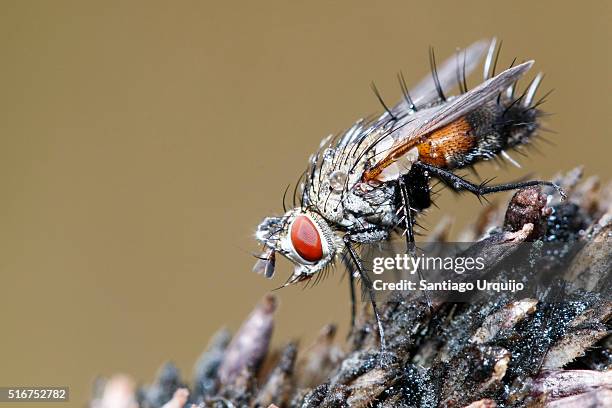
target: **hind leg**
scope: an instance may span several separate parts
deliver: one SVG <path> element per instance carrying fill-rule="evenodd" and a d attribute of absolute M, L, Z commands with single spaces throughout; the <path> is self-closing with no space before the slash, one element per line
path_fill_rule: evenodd
<path fill-rule="evenodd" d="M 552 182 L 547 181 L 535 180 L 495 185 L 487 185 L 486 183 L 476 184 L 468 181 L 450 171 L 420 162 L 413 164 L 427 171 L 432 175 L 448 183 L 451 188 L 456 191 L 464 190 L 472 193 L 478 197 L 493 193 L 518 189 L 533 186 L 550 186 L 556 189 L 564 200 L 566 196 L 565 193 L 559 186 Z"/>
<path fill-rule="evenodd" d="M 401 203 L 403 210 L 403 214 L 406 242 L 406 253 L 412 257 L 416 257 L 416 246 L 413 226 L 415 224 L 413 212 L 411 205 L 409 190 L 403 177 L 398 178 L 399 191 L 401 199 Z M 428 292 L 425 292 L 425 298 L 430 309 L 431 309 L 432 305 L 431 299 Z M 422 272 L 420 268 L 417 268 L 418 280 L 424 280 Z"/>

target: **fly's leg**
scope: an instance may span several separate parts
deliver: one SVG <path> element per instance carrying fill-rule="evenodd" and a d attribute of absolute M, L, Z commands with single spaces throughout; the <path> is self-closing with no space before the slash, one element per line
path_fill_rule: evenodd
<path fill-rule="evenodd" d="M 406 237 L 407 251 L 409 254 L 413 253 L 415 242 L 413 226 L 414 222 L 412 214 L 412 210 L 410 206 L 409 194 L 403 177 L 399 177 L 398 181 L 400 192 L 403 209 L 405 229 L 406 229 Z"/>
<path fill-rule="evenodd" d="M 378 310 L 375 297 L 375 293 L 372 282 L 365 271 L 361 260 L 353 247 L 352 243 L 350 240 L 349 236 L 345 236 L 344 241 L 347 251 L 361 278 L 364 285 L 368 292 L 379 334 L 381 350 L 385 351 L 387 347 L 385 338 L 384 331 Z"/>
<path fill-rule="evenodd" d="M 416 162 L 415 165 L 427 171 L 431 174 L 450 184 L 451 188 L 457 191 L 464 190 L 471 192 L 478 197 L 493 193 L 518 189 L 533 186 L 550 186 L 556 189 L 564 200 L 566 197 L 565 193 L 557 184 L 547 181 L 536 180 L 487 186 L 486 182 L 481 184 L 474 184 L 456 175 L 450 171 L 433 166 L 420 162 Z"/>
<path fill-rule="evenodd" d="M 352 268 L 348 267 L 347 270 L 349 277 L 349 285 L 351 304 L 351 322 L 350 326 L 349 337 L 353 334 L 355 326 L 356 316 L 356 307 L 355 286 L 354 277 Z"/>
<path fill-rule="evenodd" d="M 415 249 L 416 247 L 415 242 L 413 224 L 414 226 L 414 221 L 411 207 L 410 206 L 410 199 L 405 181 L 403 177 L 399 177 L 398 182 L 403 209 L 404 221 L 406 232 L 406 247 L 407 245 L 406 253 L 410 256 L 416 256 Z M 432 303 L 428 293 L 426 290 L 425 297 L 430 310 L 432 307 Z M 417 272 L 419 280 L 423 280 L 424 279 L 420 268 L 417 268 Z"/>
<path fill-rule="evenodd" d="M 349 287 L 351 302 L 351 321 L 350 330 L 347 336 L 349 339 L 353 333 L 354 334 L 357 312 L 357 307 L 355 287 L 355 278 L 362 275 L 358 270 L 356 270 L 361 263 L 355 262 L 353 257 L 350 252 L 341 258 L 346 267 L 349 278 Z M 380 228 L 368 228 L 360 230 L 354 231 L 353 235 L 345 237 L 345 244 L 350 245 L 353 241 L 356 235 L 372 232 L 373 233 L 380 232 Z M 363 284 L 367 284 L 365 280 Z"/>

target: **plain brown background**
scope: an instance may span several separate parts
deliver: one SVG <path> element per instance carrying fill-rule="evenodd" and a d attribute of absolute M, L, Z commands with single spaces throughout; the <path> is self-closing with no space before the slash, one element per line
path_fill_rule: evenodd
<path fill-rule="evenodd" d="M 427 48 L 434 44 L 439 60 L 475 40 L 496 35 L 504 41 L 500 62 L 504 67 L 515 57 L 537 59 L 536 69 L 547 72 L 542 90 L 556 88 L 545 108 L 554 114 L 546 123 L 559 134 L 547 136 L 556 146 L 540 145 L 543 155 L 533 152 L 520 170 L 500 170 L 491 165 L 479 166 L 480 174 L 505 180 L 529 173 L 542 178 L 583 163 L 587 172 L 608 179 L 610 165 L 610 2 L 583 2 L 574 8 L 554 1 L 460 2 L 264 2 L 0 1 L 0 385 L 70 385 L 73 406 L 82 406 L 95 376 L 127 371 L 140 381 L 150 381 L 161 362 L 172 359 L 187 376 L 210 335 L 225 324 L 234 330 L 256 301 L 290 274 L 289 264 L 280 261 L 277 279 L 271 282 L 251 273 L 254 230 L 261 217 L 282 212 L 281 199 L 284 188 L 298 177 L 322 137 L 351 125 L 356 118 L 381 110 L 368 85 L 374 79 L 389 102 L 401 96 L 394 76 L 401 68 L 411 83 L 427 73 Z M 338 274 L 313 289 L 282 289 L 275 345 L 296 337 L 309 338 L 328 321 L 340 322 L 343 336 L 349 316 L 348 290 Z M 444 211 L 465 222 L 480 208 L 477 199 L 444 193 L 438 203 L 441 208 L 422 220 L 428 226 Z"/>

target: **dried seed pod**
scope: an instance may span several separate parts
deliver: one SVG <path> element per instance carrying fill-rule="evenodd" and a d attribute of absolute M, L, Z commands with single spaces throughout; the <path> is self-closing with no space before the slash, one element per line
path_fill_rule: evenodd
<path fill-rule="evenodd" d="M 323 383 L 318 386 L 306 394 L 303 399 L 294 400 L 293 406 L 300 406 L 303 408 L 313 408 L 321 406 L 325 398 L 328 393 L 329 387 L 329 383 Z"/>
<path fill-rule="evenodd" d="M 366 302 L 361 302 L 358 306 L 358 312 L 356 318 L 355 325 L 351 331 L 349 341 L 348 351 L 374 349 L 378 347 L 378 339 L 376 331 L 375 322 L 373 322 L 371 308 Z M 362 295 L 366 295 L 362 291 Z"/>
<path fill-rule="evenodd" d="M 220 391 L 220 401 L 223 405 L 220 406 L 229 406 L 228 402 L 233 405 L 240 406 L 247 406 L 254 399 L 256 392 L 257 373 L 250 367 L 246 365 L 233 379 L 232 383 L 225 383 L 223 388 Z"/>
<path fill-rule="evenodd" d="M 341 359 L 343 355 L 342 351 L 334 342 L 336 331 L 336 325 L 325 325 L 313 343 L 304 353 L 298 364 L 297 370 L 298 372 L 298 386 L 301 388 L 311 388 L 325 381 L 328 377 L 331 371 Z"/>
<path fill-rule="evenodd" d="M 610 181 L 600 190 L 597 198 L 598 202 L 597 216 L 603 218 L 610 219 L 610 214 L 612 210 L 612 181 Z"/>
<path fill-rule="evenodd" d="M 293 379 L 292 377 L 297 350 L 297 344 L 291 343 L 284 349 L 277 366 L 273 369 L 267 381 L 258 394 L 255 401 L 255 405 L 263 407 L 274 403 L 280 406 L 286 406 L 289 401 L 293 387 Z"/>
<path fill-rule="evenodd" d="M 506 231 L 492 234 L 488 237 L 471 245 L 462 255 L 463 256 L 476 258 L 481 257 L 485 265 L 490 268 L 500 263 L 510 255 L 520 248 L 518 244 L 526 241 L 534 229 L 533 224 L 527 222 L 521 229 L 512 232 Z"/>
<path fill-rule="evenodd" d="M 483 400 L 476 401 L 470 404 L 463 408 L 493 408 L 497 407 L 497 405 L 494 400 L 488 399 L 481 399 Z"/>
<path fill-rule="evenodd" d="M 550 214 L 550 209 L 546 210 L 546 197 L 542 192 L 541 187 L 529 187 L 517 191 L 512 198 L 506 211 L 504 223 L 504 229 L 513 232 L 522 230 L 524 225 L 529 224 L 533 224 L 533 229 L 524 241 L 533 241 L 543 236 L 546 232 L 546 223 L 545 216 Z"/>
<path fill-rule="evenodd" d="M 593 345 L 590 349 L 586 351 L 585 356 L 576 359 L 574 363 L 568 365 L 566 368 L 570 368 L 585 369 L 599 371 L 612 371 L 612 335 L 608 335 L 603 339 Z"/>
<path fill-rule="evenodd" d="M 225 385 L 232 384 L 237 377 L 248 367 L 249 370 L 256 372 L 268 352 L 269 344 L 273 329 L 273 314 L 276 308 L 276 299 L 271 295 L 267 295 L 256 307 L 250 315 L 245 321 L 230 343 L 225 352 L 224 358 L 220 365 L 218 374 L 221 384 Z"/>
<path fill-rule="evenodd" d="M 188 401 L 189 393 L 188 389 L 184 388 L 178 388 L 175 392 L 171 400 L 164 404 L 161 408 L 183 408 Z"/>
<path fill-rule="evenodd" d="M 322 402 L 320 406 L 322 408 L 349 408 L 347 401 L 349 393 L 348 386 L 341 384 L 337 384 L 331 388 Z"/>
<path fill-rule="evenodd" d="M 546 403 L 544 408 L 581 408 L 590 407 L 597 408 L 599 407 L 604 408 L 612 406 L 612 390 L 608 389 L 599 390 L 577 395 L 564 398 L 554 401 Z"/>
<path fill-rule="evenodd" d="M 143 389 L 141 393 L 142 399 L 140 405 L 145 408 L 157 408 L 161 406 L 172 399 L 176 391 L 180 388 L 186 388 L 186 385 L 181 381 L 179 369 L 171 362 L 167 362 L 160 369 L 154 383 L 150 386 Z"/>
<path fill-rule="evenodd" d="M 491 314 L 487 317 L 470 340 L 475 343 L 484 343 L 489 341 L 494 338 L 497 333 L 501 330 L 511 328 L 528 315 L 534 312 L 538 301 L 534 299 L 524 299 L 514 302 L 510 302 L 499 310 Z"/>
<path fill-rule="evenodd" d="M 570 282 L 574 282 L 574 287 L 578 287 L 590 291 L 594 291 L 610 295 L 612 292 L 612 288 L 610 284 L 612 280 L 612 273 L 610 266 L 612 263 L 612 253 L 609 249 L 612 242 L 612 222 L 601 226 L 591 233 L 590 239 L 586 242 L 580 252 L 574 258 L 564 277 Z"/>
<path fill-rule="evenodd" d="M 229 343 L 231 336 L 228 330 L 222 329 L 215 334 L 209 343 L 208 347 L 199 358 L 194 367 L 194 389 L 193 393 L 196 400 L 203 399 L 214 394 L 217 384 L 217 371 L 224 357 L 226 348 Z"/>
<path fill-rule="evenodd" d="M 607 328 L 603 325 L 596 325 L 595 327 L 580 329 L 570 332 L 554 344 L 547 353 L 542 365 L 542 369 L 551 369 L 560 368 L 573 361 L 578 357 L 583 356 L 588 348 L 608 334 Z"/>
<path fill-rule="evenodd" d="M 368 351 L 366 352 L 357 352 L 349 354 L 342 362 L 340 368 L 330 379 L 330 388 L 332 388 L 339 384 L 345 386 L 361 375 L 376 367 L 379 361 L 379 353 L 375 351 Z"/>
<path fill-rule="evenodd" d="M 123 375 L 115 375 L 103 384 L 101 395 L 92 400 L 90 407 L 93 408 L 138 408 L 138 404 L 135 395 L 135 386 L 134 382 L 130 377 Z"/>
<path fill-rule="evenodd" d="M 600 322 L 605 322 L 609 321 L 612 316 L 612 301 L 601 300 L 595 302 L 586 310 L 576 317 L 570 322 L 569 327 L 574 328 L 579 328 L 582 326 L 587 325 L 596 324 Z"/>
<path fill-rule="evenodd" d="M 532 395 L 536 396 L 543 394 L 547 396 L 547 401 L 550 401 L 573 395 L 586 393 L 608 388 L 612 390 L 612 372 L 603 372 L 588 370 L 555 370 L 553 371 L 545 371 L 536 378 L 532 387 Z"/>
<path fill-rule="evenodd" d="M 487 392 L 489 393 L 502 386 L 501 380 L 505 377 L 511 355 L 507 350 L 498 347 L 480 346 L 467 346 L 462 353 L 451 360 L 445 375 L 445 381 L 442 387 L 441 402 L 442 406 L 454 407 L 466 405 L 472 400 Z M 466 394 L 466 390 L 470 390 L 470 394 Z"/>
<path fill-rule="evenodd" d="M 375 368 L 360 376 L 351 383 L 349 387 L 349 395 L 346 401 L 350 407 L 370 407 L 382 393 L 394 385 L 399 376 L 399 372 L 391 368 Z"/>
<path fill-rule="evenodd" d="M 594 216 L 599 212 L 601 207 L 600 194 L 601 186 L 600 179 L 596 176 L 592 176 L 583 182 L 578 186 L 574 195 L 573 200 L 590 215 Z"/>
<path fill-rule="evenodd" d="M 406 404 L 402 403 L 402 395 L 398 393 L 398 394 L 393 395 L 381 402 L 380 407 L 381 408 L 393 408 L 404 407 L 408 407 Z"/>

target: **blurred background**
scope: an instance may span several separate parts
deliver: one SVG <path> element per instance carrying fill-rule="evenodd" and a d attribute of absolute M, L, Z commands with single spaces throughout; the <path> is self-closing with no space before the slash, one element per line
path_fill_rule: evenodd
<path fill-rule="evenodd" d="M 381 110 L 368 85 L 374 80 L 388 103 L 401 97 L 395 74 L 402 69 L 410 84 L 428 74 L 427 49 L 433 44 L 439 61 L 476 40 L 496 36 L 504 41 L 499 67 L 505 67 L 514 59 L 536 59 L 536 70 L 547 72 L 540 94 L 555 88 L 544 108 L 553 114 L 545 124 L 559 133 L 545 135 L 555 145 L 539 144 L 540 151 L 520 160 L 524 169 L 499 169 L 489 163 L 478 167 L 481 175 L 504 181 L 528 174 L 543 178 L 584 163 L 586 172 L 609 180 L 611 139 L 609 123 L 611 2 L 586 2 L 578 8 L 551 1 L 477 2 L 291 2 L 15 1 L 0 1 L 0 264 L 0 385 L 70 385 L 73 406 L 83 406 L 95 377 L 124 371 L 147 383 L 163 361 L 173 360 L 187 377 L 210 335 L 222 326 L 235 330 L 261 296 L 282 283 L 292 269 L 280 260 L 276 280 L 268 281 L 250 271 L 258 248 L 251 236 L 262 217 L 282 212 L 281 199 L 285 187 L 296 180 L 321 138 L 351 125 L 357 118 Z M 344 338 L 350 314 L 347 284 L 337 273 L 313 289 L 289 288 L 276 292 L 280 300 L 274 344 L 300 337 L 306 344 L 326 322 L 340 323 L 340 338 Z M 429 227 L 444 213 L 456 217 L 455 232 L 477 212 L 480 205 L 472 196 L 458 198 L 446 190 L 438 201 L 439 209 L 420 220 Z M 471 77 L 471 87 L 481 78 Z"/>

